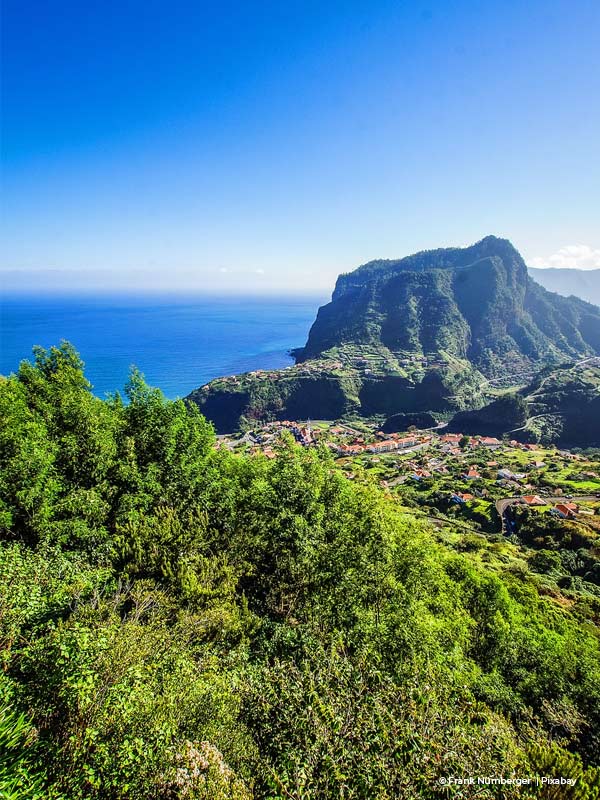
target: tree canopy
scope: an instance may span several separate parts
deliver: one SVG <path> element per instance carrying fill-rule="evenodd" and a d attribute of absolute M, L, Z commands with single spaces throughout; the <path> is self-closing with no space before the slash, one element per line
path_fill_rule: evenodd
<path fill-rule="evenodd" d="M 324 449 L 305 449 L 283 439 L 275 459 L 236 455 L 220 449 L 211 426 L 193 405 L 167 400 L 134 369 L 122 397 L 95 398 L 75 349 L 66 344 L 36 352 L 15 374 L 0 381 L 0 797 L 59 800 L 177 798 L 217 800 L 260 798 L 431 798 L 450 796 L 438 780 L 449 775 L 561 774 L 578 778 L 576 798 L 598 797 L 600 749 L 600 602 L 590 599 L 561 608 L 518 571 L 497 572 L 439 542 L 425 523 L 403 514 L 378 487 L 348 482 Z M 528 797 L 527 789 L 488 787 L 487 797 Z"/>

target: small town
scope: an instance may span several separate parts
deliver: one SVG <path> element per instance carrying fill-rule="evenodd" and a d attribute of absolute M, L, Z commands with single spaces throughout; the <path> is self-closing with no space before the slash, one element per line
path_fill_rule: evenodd
<path fill-rule="evenodd" d="M 502 533 L 506 536 L 518 534 L 521 527 L 536 529 L 543 538 L 545 528 L 554 529 L 564 521 L 570 523 L 566 528 L 578 528 L 591 539 L 600 534 L 600 459 L 597 453 L 586 453 L 488 436 L 473 436 L 445 432 L 443 424 L 434 429 L 386 433 L 361 420 L 350 423 L 322 421 L 283 421 L 266 423 L 243 434 L 218 437 L 218 447 L 275 459 L 284 436 L 291 436 L 300 445 L 307 448 L 326 447 L 331 453 L 337 466 L 349 481 L 376 483 L 402 505 L 424 514 L 439 525 L 446 521 L 460 524 L 480 534 Z"/>

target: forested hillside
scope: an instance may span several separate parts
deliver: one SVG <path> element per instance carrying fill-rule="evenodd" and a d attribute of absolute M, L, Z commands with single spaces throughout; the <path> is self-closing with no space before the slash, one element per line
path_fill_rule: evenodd
<path fill-rule="evenodd" d="M 283 439 L 275 458 L 240 456 L 218 449 L 212 428 L 193 405 L 167 401 L 134 370 L 123 397 L 98 400 L 92 393 L 75 350 L 65 345 L 36 353 L 14 376 L 0 379 L 0 797 L 57 800 L 179 798 L 208 800 L 370 798 L 598 797 L 600 752 L 600 595 L 551 591 L 519 560 L 489 564 L 456 537 L 455 547 L 440 541 L 431 526 L 404 512 L 375 485 L 355 485 L 338 470 L 326 450 L 308 450 Z M 577 779 L 576 788 L 494 786 L 444 787 L 447 775 L 528 776 L 538 774 Z"/>
<path fill-rule="evenodd" d="M 458 412 L 450 422 L 449 429 L 469 433 L 483 433 L 498 436 L 518 434 L 521 438 L 531 441 L 553 442 L 568 447 L 600 447 L 600 367 L 595 365 L 599 360 L 593 359 L 588 362 L 542 371 L 533 382 L 516 393 L 505 394 L 479 410 Z"/>
<path fill-rule="evenodd" d="M 418 253 L 398 260 L 376 260 L 339 277 L 330 303 L 320 308 L 305 347 L 298 351 L 298 357 L 304 359 L 317 357 L 333 347 L 349 342 L 382 344 L 392 351 L 430 354 L 444 352 L 468 360 L 487 375 L 498 374 L 549 359 L 572 358 L 600 353 L 600 309 L 574 297 L 565 298 L 547 291 L 529 277 L 525 263 L 517 250 L 508 240 L 489 236 L 467 248 L 446 248 Z"/>

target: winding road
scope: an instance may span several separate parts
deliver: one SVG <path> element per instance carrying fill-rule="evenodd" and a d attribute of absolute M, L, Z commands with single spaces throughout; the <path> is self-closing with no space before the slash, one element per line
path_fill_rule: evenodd
<path fill-rule="evenodd" d="M 522 496 L 514 496 L 495 501 L 495 506 L 501 520 L 502 532 L 506 534 L 506 520 L 505 513 L 507 509 L 513 505 L 518 505 L 522 504 Z M 595 495 L 588 495 L 568 496 L 562 495 L 560 496 L 541 496 L 541 499 L 548 502 L 548 504 L 566 502 L 564 501 L 587 502 L 593 502 L 599 498 Z"/>

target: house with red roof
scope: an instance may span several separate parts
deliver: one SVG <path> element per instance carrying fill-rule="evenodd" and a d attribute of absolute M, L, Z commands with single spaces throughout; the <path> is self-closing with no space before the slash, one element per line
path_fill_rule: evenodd
<path fill-rule="evenodd" d="M 494 437 L 482 437 L 479 441 L 480 444 L 485 447 L 492 450 L 496 449 L 502 446 L 503 442 Z"/>
<path fill-rule="evenodd" d="M 395 450 L 398 446 L 396 441 L 389 439 L 371 444 L 366 447 L 367 451 L 371 453 L 376 453 L 389 452 Z"/>
<path fill-rule="evenodd" d="M 398 438 L 396 442 L 399 449 L 404 449 L 412 447 L 418 444 L 418 440 L 413 437 L 401 437 L 403 438 Z"/>
<path fill-rule="evenodd" d="M 522 497 L 523 503 L 529 506 L 541 506 L 546 505 L 545 501 L 537 495 L 527 495 Z"/>
<path fill-rule="evenodd" d="M 411 479 L 419 481 L 425 478 L 430 478 L 432 473 L 425 469 L 417 468 L 411 475 Z"/>
<path fill-rule="evenodd" d="M 337 447 L 338 454 L 347 456 L 351 455 L 358 455 L 364 451 L 364 447 L 361 445 L 350 445 L 342 444 Z"/>
<path fill-rule="evenodd" d="M 450 500 L 451 502 L 463 505 L 467 502 L 474 499 L 474 497 L 472 494 L 466 493 L 457 492 L 452 494 Z"/>
<path fill-rule="evenodd" d="M 571 519 L 575 517 L 577 513 L 578 507 L 575 503 L 561 503 L 556 505 L 552 511 L 560 517 L 564 519 Z"/>

